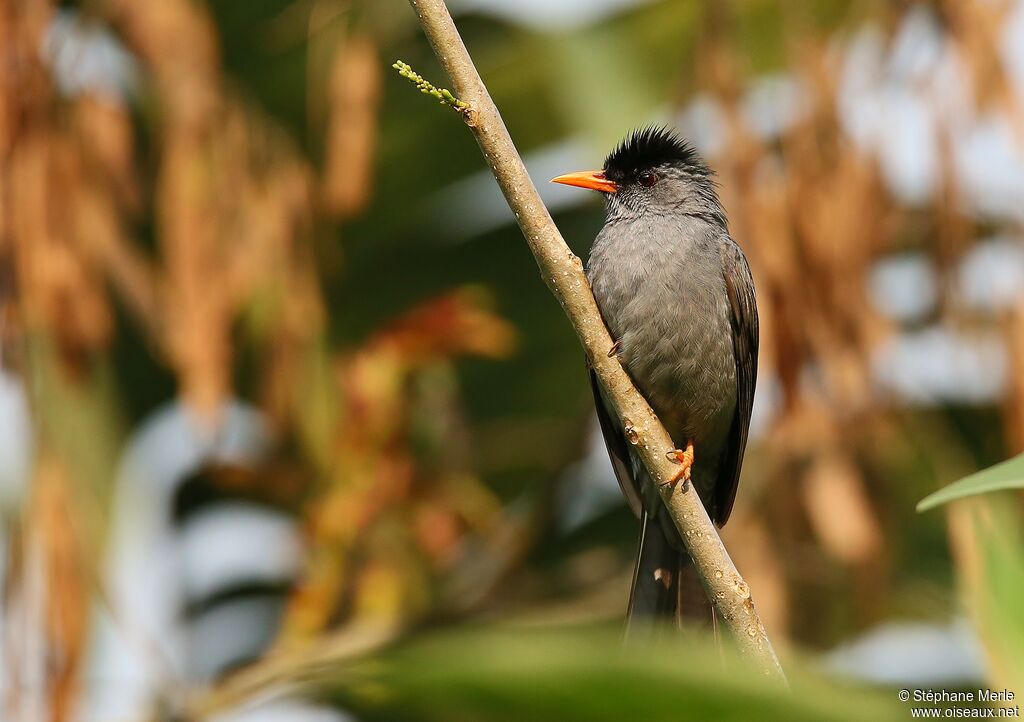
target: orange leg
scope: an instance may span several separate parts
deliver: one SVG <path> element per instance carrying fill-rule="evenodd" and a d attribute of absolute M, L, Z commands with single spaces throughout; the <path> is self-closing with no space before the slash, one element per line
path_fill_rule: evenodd
<path fill-rule="evenodd" d="M 666 453 L 666 457 L 680 464 L 679 469 L 664 484 L 670 485 L 674 488 L 681 480 L 684 484 L 683 489 L 685 492 L 691 477 L 692 466 L 695 458 L 694 449 L 692 440 L 688 440 L 685 450 L 674 449 Z"/>

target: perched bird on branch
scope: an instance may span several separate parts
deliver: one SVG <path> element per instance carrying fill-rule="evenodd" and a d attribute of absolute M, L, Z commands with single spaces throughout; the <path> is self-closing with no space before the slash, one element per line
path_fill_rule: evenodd
<path fill-rule="evenodd" d="M 743 252 L 730 235 L 711 171 L 692 147 L 667 128 L 648 127 L 631 133 L 606 159 L 602 170 L 562 175 L 552 181 L 594 190 L 604 194 L 607 221 L 595 240 L 586 269 L 596 300 L 615 343 L 614 352 L 678 446 L 669 456 L 680 464 L 676 476 L 664 483 L 694 485 L 712 520 L 721 527 L 727 521 L 734 501 L 747 438 L 755 387 L 758 347 L 758 319 L 752 278 Z M 630 508 L 641 520 L 640 542 L 629 603 L 630 630 L 638 620 L 670 620 L 677 624 L 685 617 L 715 619 L 678 532 L 642 462 L 592 372 L 592 382 L 600 423 L 615 473 Z"/>

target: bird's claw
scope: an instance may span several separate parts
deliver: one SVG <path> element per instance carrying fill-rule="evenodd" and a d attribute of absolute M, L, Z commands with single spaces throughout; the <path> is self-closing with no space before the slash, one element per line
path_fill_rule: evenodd
<path fill-rule="evenodd" d="M 616 340 L 610 348 L 607 354 L 609 358 L 613 357 L 619 354 L 621 347 L 621 339 Z"/>
<path fill-rule="evenodd" d="M 670 485 L 674 490 L 681 480 L 683 484 L 682 492 L 686 492 L 688 489 L 695 457 L 693 444 L 690 440 L 684 450 L 674 449 L 666 453 L 667 458 L 679 464 L 679 469 L 662 485 Z"/>

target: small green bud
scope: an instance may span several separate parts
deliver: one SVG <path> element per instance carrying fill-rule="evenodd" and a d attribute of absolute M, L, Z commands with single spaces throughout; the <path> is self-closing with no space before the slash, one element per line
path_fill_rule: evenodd
<path fill-rule="evenodd" d="M 435 97 L 441 104 L 449 106 L 461 113 L 467 110 L 469 105 L 455 97 L 448 89 L 444 88 L 439 89 L 430 83 L 417 73 L 405 62 L 397 60 L 391 66 L 398 71 L 399 75 L 408 79 L 423 93 Z"/>

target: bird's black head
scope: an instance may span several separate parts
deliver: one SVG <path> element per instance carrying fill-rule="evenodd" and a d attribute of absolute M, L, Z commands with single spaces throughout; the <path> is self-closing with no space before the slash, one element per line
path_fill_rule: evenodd
<path fill-rule="evenodd" d="M 650 174 L 662 170 L 674 169 L 699 178 L 710 178 L 712 173 L 693 147 L 675 133 L 666 127 L 647 126 L 636 130 L 626 138 L 606 157 L 603 168 L 606 177 L 619 185 L 639 184 L 648 188 L 657 183 L 657 178 L 651 178 Z"/>
<path fill-rule="evenodd" d="M 634 130 L 606 157 L 602 171 L 570 174 L 553 179 L 557 182 L 598 190 L 604 194 L 609 218 L 632 217 L 650 213 L 687 215 L 725 226 L 725 217 L 717 196 L 713 173 L 694 148 L 674 132 L 663 126 L 650 126 Z"/>

